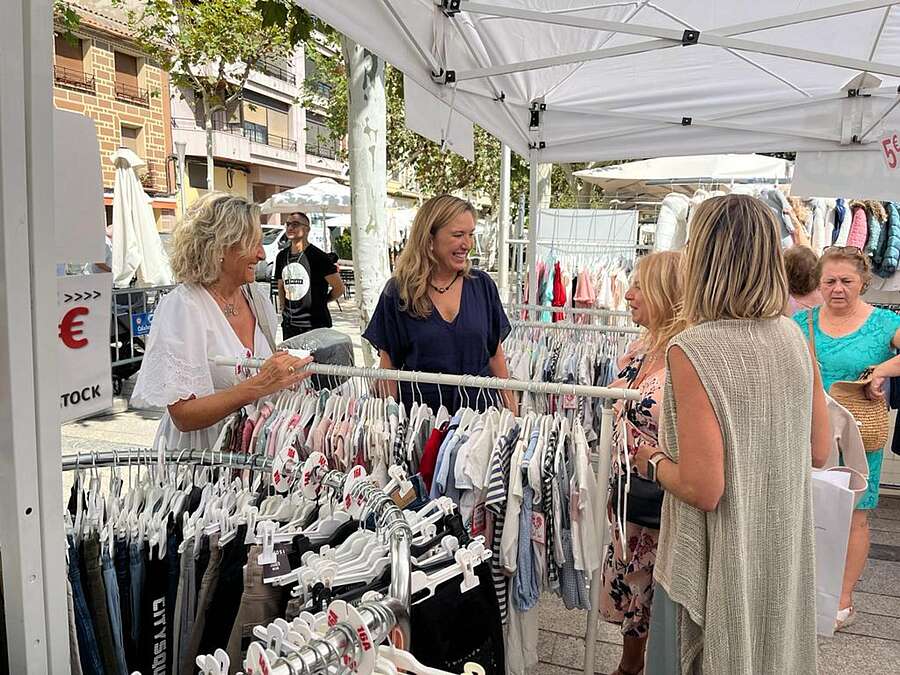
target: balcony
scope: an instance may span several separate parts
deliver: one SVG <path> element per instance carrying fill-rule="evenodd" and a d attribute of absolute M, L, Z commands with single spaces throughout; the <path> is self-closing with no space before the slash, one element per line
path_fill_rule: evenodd
<path fill-rule="evenodd" d="M 311 81 L 307 80 L 308 86 L 312 89 L 314 93 L 327 99 L 332 96 L 333 88 L 332 86 L 324 82 L 318 81 Z"/>
<path fill-rule="evenodd" d="M 168 174 L 165 164 L 146 160 L 145 166 L 138 169 L 138 173 L 140 181 L 145 190 L 156 193 L 163 193 L 167 194 L 172 192 Z"/>
<path fill-rule="evenodd" d="M 245 122 L 226 122 L 214 119 L 212 125 L 214 131 L 225 133 L 246 138 L 251 142 L 290 152 L 297 152 L 297 140 L 286 138 L 270 133 L 265 127 Z M 173 118 L 172 123 L 175 129 L 204 130 L 201 123 L 189 118 Z"/>
<path fill-rule="evenodd" d="M 337 158 L 338 154 L 338 145 L 333 141 L 325 139 L 313 139 L 307 141 L 305 145 L 306 153 L 319 157 L 333 160 Z"/>
<path fill-rule="evenodd" d="M 295 74 L 283 67 L 266 60 L 260 60 L 255 64 L 254 69 L 262 73 L 290 84 L 296 87 L 296 79 Z"/>
<path fill-rule="evenodd" d="M 54 65 L 54 81 L 56 85 L 91 94 L 96 94 L 95 78 L 93 74 L 87 74 L 82 71 L 64 67 L 58 65 Z"/>
<path fill-rule="evenodd" d="M 121 82 L 117 80 L 115 84 L 115 93 L 118 100 L 145 107 L 149 107 L 150 103 L 150 91 L 136 87 L 127 83 Z"/>

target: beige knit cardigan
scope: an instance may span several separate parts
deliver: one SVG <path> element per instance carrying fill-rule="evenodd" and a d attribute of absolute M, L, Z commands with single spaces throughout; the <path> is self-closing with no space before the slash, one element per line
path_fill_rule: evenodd
<path fill-rule="evenodd" d="M 812 365 L 801 331 L 793 321 L 784 317 L 768 320 L 725 320 L 701 324 L 685 331 L 671 342 L 683 350 L 699 375 L 717 416 L 724 442 L 724 492 L 716 510 L 706 514 L 668 494 L 664 497 L 659 545 L 654 576 L 677 605 L 682 672 L 730 675 L 795 674 L 816 673 L 815 560 L 811 486 Z M 677 410 L 671 384 L 667 376 L 660 427 L 662 446 L 676 462 L 679 455 L 677 417 L 692 412 Z"/>

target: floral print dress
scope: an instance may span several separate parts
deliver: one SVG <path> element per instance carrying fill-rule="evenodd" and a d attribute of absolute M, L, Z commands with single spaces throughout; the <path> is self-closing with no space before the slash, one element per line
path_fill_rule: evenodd
<path fill-rule="evenodd" d="M 639 638 L 648 636 L 650 623 L 650 612 L 653 596 L 653 573 L 660 530 L 640 526 L 632 523 L 624 523 L 625 540 L 623 548 L 618 516 L 614 509 L 610 509 L 611 542 L 605 555 L 602 571 L 603 589 L 600 600 L 600 614 L 606 621 L 620 625 L 623 636 Z M 625 463 L 617 460 L 616 449 L 620 447 L 622 428 L 627 429 L 626 448 L 632 463 L 640 442 L 657 445 L 659 416 L 666 368 L 661 367 L 647 373 L 641 372 L 647 356 L 636 343 L 620 360 L 619 365 L 622 369 L 617 380 L 609 386 L 637 387 L 642 395 L 640 400 L 628 407 L 619 402 L 616 408 L 616 425 L 613 442 L 614 453 L 610 490 L 614 491 L 620 476 L 624 481 Z"/>

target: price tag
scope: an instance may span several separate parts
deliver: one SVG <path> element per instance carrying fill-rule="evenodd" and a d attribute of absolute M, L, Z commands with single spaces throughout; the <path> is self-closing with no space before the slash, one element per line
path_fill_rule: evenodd
<path fill-rule="evenodd" d="M 486 510 L 484 502 L 480 502 L 474 507 L 471 526 L 471 533 L 472 537 L 481 535 L 486 531 Z"/>
<path fill-rule="evenodd" d="M 541 544 L 546 544 L 546 527 L 544 514 L 536 512 L 533 512 L 531 518 L 531 540 Z"/>
<path fill-rule="evenodd" d="M 892 131 L 890 132 L 885 132 L 880 141 L 883 157 L 889 170 L 896 170 L 900 164 L 900 139 L 897 132 Z"/>
<path fill-rule="evenodd" d="M 578 406 L 578 401 L 577 396 L 571 394 L 567 394 L 563 396 L 562 408 L 569 410 L 576 410 Z"/>
<path fill-rule="evenodd" d="M 275 548 L 276 561 L 273 563 L 262 565 L 264 581 L 286 574 L 291 571 L 291 567 L 287 552 L 284 545 L 278 544 Z"/>

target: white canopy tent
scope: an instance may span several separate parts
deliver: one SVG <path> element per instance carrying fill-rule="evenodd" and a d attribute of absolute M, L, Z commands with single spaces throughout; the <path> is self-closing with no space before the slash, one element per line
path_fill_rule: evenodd
<path fill-rule="evenodd" d="M 466 0 L 385 0 L 360 4 L 353 13 L 331 0 L 295 0 L 298 4 L 385 59 L 442 101 L 449 111 L 483 127 L 532 163 L 531 204 L 537 203 L 537 164 L 737 152 L 849 152 L 872 165 L 880 163 L 878 136 L 885 130 L 900 127 L 900 11 L 897 0 L 804 0 L 789 11 L 781 0 L 631 0 L 587 2 L 580 0 L 496 0 L 491 4 Z M 865 198 L 872 182 L 848 176 L 846 193 Z M 529 246 L 529 269 L 534 269 L 534 246 Z"/>
<path fill-rule="evenodd" d="M 576 176 L 589 183 L 601 186 L 606 196 L 629 200 L 659 200 L 673 191 L 691 196 L 698 186 L 728 191 L 736 184 L 772 184 L 790 182 L 792 163 L 786 160 L 762 155 L 723 154 L 657 158 L 575 172 Z"/>
<path fill-rule="evenodd" d="M 333 27 L 382 57 L 441 100 L 449 111 L 481 126 L 531 162 L 530 205 L 538 204 L 538 164 L 720 153 L 780 152 L 846 152 L 871 157 L 869 164 L 879 163 L 879 134 L 900 127 L 900 12 L 898 0 L 804 0 L 787 9 L 783 0 L 598 0 L 494 0 L 490 3 L 461 0 L 383 0 L 357 4 L 352 12 L 332 0 L 294 0 Z M 597 579 L 593 582 L 584 671 L 592 670 L 595 647 Z M 536 296 L 535 253 L 540 210 L 534 210 L 529 227 L 530 298 Z M 850 177 L 845 193 L 866 197 L 867 185 Z"/>

